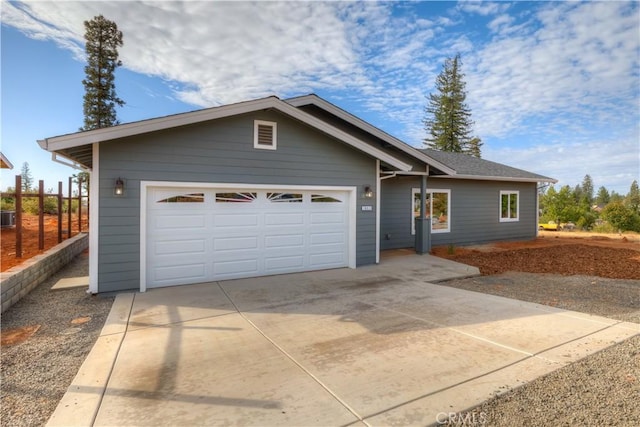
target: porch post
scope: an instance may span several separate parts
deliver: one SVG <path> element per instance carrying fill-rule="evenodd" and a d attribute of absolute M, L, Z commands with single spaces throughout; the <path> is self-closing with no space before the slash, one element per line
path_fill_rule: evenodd
<path fill-rule="evenodd" d="M 416 221 L 415 227 L 416 233 L 415 249 L 417 254 L 425 254 L 429 253 L 431 246 L 430 236 L 431 232 L 431 219 L 426 210 L 426 201 L 427 179 L 426 175 L 421 175 L 420 208 L 420 214 Z"/>

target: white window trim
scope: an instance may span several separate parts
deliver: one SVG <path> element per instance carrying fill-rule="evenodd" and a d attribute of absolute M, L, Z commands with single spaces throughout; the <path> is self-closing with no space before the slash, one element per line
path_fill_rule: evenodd
<path fill-rule="evenodd" d="M 269 121 L 255 120 L 254 123 L 254 149 L 277 150 L 277 123 Z M 259 144 L 258 142 L 259 136 L 258 132 L 258 128 L 260 125 L 264 126 L 268 126 L 272 127 L 273 131 L 272 140 L 272 144 L 270 145 Z"/>
<path fill-rule="evenodd" d="M 451 220 L 452 216 L 451 209 L 451 189 L 435 189 L 427 188 L 426 192 L 431 194 L 436 193 L 447 193 L 447 201 L 448 215 L 447 228 L 443 229 L 433 230 L 433 224 L 431 224 L 431 234 L 447 233 L 451 232 Z M 415 218 L 414 216 L 413 205 L 416 194 L 421 194 L 420 188 L 412 188 L 411 199 L 411 234 L 415 236 Z M 430 207 L 429 217 L 433 216 L 432 215 L 433 203 Z"/>
<path fill-rule="evenodd" d="M 498 208 L 499 208 L 499 222 L 519 222 L 519 206 L 520 198 L 518 190 L 501 190 L 500 192 Z M 517 196 L 516 211 L 516 218 L 502 218 L 502 195 L 510 195 L 514 194 Z"/>

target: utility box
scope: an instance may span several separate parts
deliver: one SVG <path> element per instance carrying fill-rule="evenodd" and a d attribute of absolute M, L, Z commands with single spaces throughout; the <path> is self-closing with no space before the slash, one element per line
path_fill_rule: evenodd
<path fill-rule="evenodd" d="M 4 211 L 0 211 L 0 218 L 1 226 L 2 228 L 15 226 L 15 211 L 6 211 L 2 210 Z"/>

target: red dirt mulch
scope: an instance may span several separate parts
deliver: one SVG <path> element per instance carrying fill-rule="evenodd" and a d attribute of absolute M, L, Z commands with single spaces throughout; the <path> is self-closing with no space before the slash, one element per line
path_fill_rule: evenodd
<path fill-rule="evenodd" d="M 478 267 L 482 275 L 492 275 L 512 271 L 569 275 L 583 275 L 617 279 L 625 279 L 640 280 L 640 242 L 622 236 L 618 239 L 600 238 L 585 236 L 585 238 L 552 238 L 540 237 L 534 240 L 522 242 L 508 242 L 469 247 L 455 247 L 451 255 L 449 247 L 435 247 L 431 254 Z"/>
<path fill-rule="evenodd" d="M 16 258 L 16 227 L 2 228 L 1 233 L 1 263 L 1 271 L 3 272 L 53 247 L 58 244 L 57 215 L 45 215 L 44 220 L 44 250 L 38 250 L 38 233 L 39 227 L 37 215 L 33 215 L 23 214 L 22 219 L 22 253 L 22 258 Z M 72 215 L 72 236 L 78 234 L 79 226 L 77 216 Z M 88 232 L 88 220 L 83 212 L 82 225 L 82 232 Z M 63 241 L 66 237 L 67 223 L 67 214 L 63 215 Z"/>

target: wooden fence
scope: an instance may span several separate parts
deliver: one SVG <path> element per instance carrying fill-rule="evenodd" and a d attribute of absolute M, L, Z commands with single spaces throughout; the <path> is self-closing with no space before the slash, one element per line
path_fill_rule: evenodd
<path fill-rule="evenodd" d="M 83 180 L 79 178 L 77 184 L 78 196 L 72 197 L 73 180 L 70 176 L 68 183 L 68 195 L 65 199 L 63 195 L 63 182 L 58 182 L 58 193 L 44 193 L 44 180 L 39 180 L 38 193 L 22 193 L 22 179 L 21 175 L 16 175 L 15 188 L 15 193 L 1 193 L 0 197 L 5 198 L 13 198 L 15 202 L 15 218 L 16 258 L 22 258 L 23 253 L 22 249 L 23 231 L 22 217 L 23 213 L 22 202 L 24 198 L 38 198 L 38 244 L 39 250 L 43 250 L 45 245 L 44 232 L 44 202 L 46 198 L 51 198 L 55 197 L 57 200 L 57 220 L 58 243 L 63 242 L 63 207 L 66 199 L 67 205 L 67 237 L 71 237 L 72 229 L 72 202 L 78 199 L 78 230 L 82 233 L 83 200 L 87 200 L 86 218 L 89 219 L 89 197 L 82 195 Z"/>

